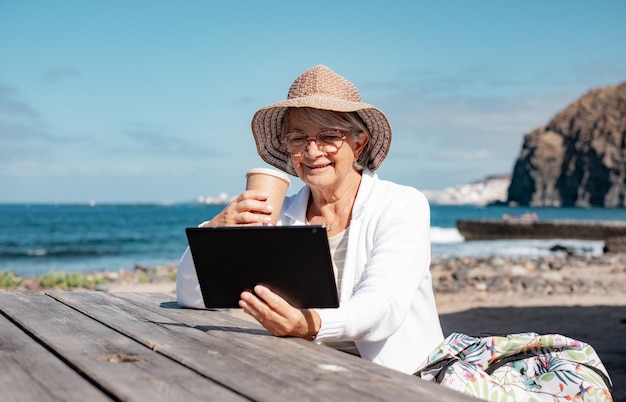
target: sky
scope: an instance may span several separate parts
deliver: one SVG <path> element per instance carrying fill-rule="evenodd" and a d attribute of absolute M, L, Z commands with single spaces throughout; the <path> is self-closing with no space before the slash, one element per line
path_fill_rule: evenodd
<path fill-rule="evenodd" d="M 589 90 L 626 81 L 626 1 L 418 1 L 178 1 L 70 1 L 0 0 L 0 202 L 50 203 L 139 203 L 188 202 L 200 196 L 238 195 L 245 185 L 245 172 L 252 167 L 268 167 L 257 154 L 250 127 L 251 118 L 258 108 L 284 100 L 291 84 L 303 71 L 322 63 L 357 85 L 363 101 L 379 107 L 391 122 L 393 137 L 390 153 L 377 171 L 380 177 L 423 190 L 436 190 L 472 182 L 492 175 L 511 174 L 526 133 L 541 126 Z M 297 191 L 303 184 L 294 178 L 290 193 Z"/>

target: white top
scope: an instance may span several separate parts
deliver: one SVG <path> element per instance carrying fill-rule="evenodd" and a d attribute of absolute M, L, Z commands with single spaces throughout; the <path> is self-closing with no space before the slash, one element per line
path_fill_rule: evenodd
<path fill-rule="evenodd" d="M 343 231 L 328 239 L 332 263 L 339 296 L 340 297 L 341 282 L 346 253 L 349 227 Z"/>
<path fill-rule="evenodd" d="M 349 227 L 337 234 L 328 238 L 329 246 L 339 297 L 340 297 L 341 282 L 346 253 L 348 236 L 349 232 Z M 328 341 L 324 342 L 320 342 L 328 346 L 350 354 L 359 355 L 359 351 L 354 341 L 339 341 L 335 342 Z"/>
<path fill-rule="evenodd" d="M 380 180 L 376 174 L 364 169 L 360 187 L 354 205 L 340 288 L 340 307 L 332 309 L 317 309 L 322 323 L 316 341 L 329 342 L 354 340 L 362 357 L 382 365 L 411 374 L 420 367 L 428 355 L 444 338 L 436 309 L 430 272 L 430 208 L 425 196 L 414 188 Z M 200 308 L 204 307 L 193 262 L 188 249 L 181 258 L 177 276 L 177 299 L 180 306 Z M 310 190 L 306 185 L 296 194 L 286 198 L 278 225 L 304 225 Z"/>

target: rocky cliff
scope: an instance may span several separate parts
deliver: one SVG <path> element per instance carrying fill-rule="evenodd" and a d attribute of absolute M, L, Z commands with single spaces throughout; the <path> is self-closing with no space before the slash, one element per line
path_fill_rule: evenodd
<path fill-rule="evenodd" d="M 596 207 L 626 207 L 626 82 L 618 85 L 594 89 L 585 94 L 558 114 L 546 125 L 526 134 L 521 152 L 516 162 L 508 192 L 507 202 L 512 205 Z"/>

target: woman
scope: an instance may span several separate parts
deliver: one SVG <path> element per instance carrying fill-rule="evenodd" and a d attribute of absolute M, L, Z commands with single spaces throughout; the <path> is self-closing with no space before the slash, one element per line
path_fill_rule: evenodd
<path fill-rule="evenodd" d="M 355 85 L 322 65 L 311 68 L 296 79 L 290 89 L 287 100 L 261 109 L 253 116 L 252 127 L 258 152 L 264 161 L 302 180 L 306 184 L 297 194 L 286 198 L 278 225 L 322 224 L 327 228 L 340 299 L 340 307 L 333 309 L 296 309 L 266 287 L 256 285 L 254 292 L 241 293 L 240 307 L 276 336 L 294 336 L 326 343 L 339 348 L 357 347 L 359 356 L 405 373 L 414 373 L 429 353 L 443 338 L 435 303 L 430 275 L 429 206 L 425 197 L 416 189 L 382 180 L 374 173 L 388 153 L 391 137 L 391 128 L 385 115 L 373 106 L 362 102 Z M 271 211 L 265 203 L 266 194 L 247 190 L 204 226 L 251 225 L 268 224 Z M 187 249 L 180 262 L 177 279 L 177 299 L 182 307 L 204 308 L 193 262 Z"/>

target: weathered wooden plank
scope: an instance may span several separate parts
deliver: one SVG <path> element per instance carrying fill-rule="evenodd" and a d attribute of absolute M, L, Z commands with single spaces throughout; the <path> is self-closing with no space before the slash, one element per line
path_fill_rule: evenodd
<path fill-rule="evenodd" d="M 66 402 L 77 401 L 112 401 L 107 396 L 39 344 L 17 326 L 2 315 L 0 315 L 0 389 L 2 393 L 2 400 L 9 401 L 61 401 Z"/>
<path fill-rule="evenodd" d="M 109 301 L 106 296 L 93 293 L 50 293 L 55 297 L 81 310 L 108 303 L 114 303 L 118 310 L 115 321 L 102 311 L 92 308 L 86 313 L 99 320 L 105 320 L 107 324 L 178 361 L 255 400 L 348 400 L 434 399 L 442 401 L 464 401 L 472 399 L 434 384 L 384 368 L 358 358 L 309 342 L 298 339 L 273 337 L 259 326 L 216 311 L 180 309 L 172 298 L 162 295 L 136 294 L 117 294 L 121 299 L 117 302 Z M 148 331 L 136 321 L 142 313 L 147 321 L 160 325 L 160 329 L 152 328 Z"/>
<path fill-rule="evenodd" d="M 265 354 L 261 354 L 261 346 L 252 340 L 260 338 L 274 338 L 266 331 L 258 327 L 245 329 L 245 331 L 255 332 L 261 337 L 249 337 L 248 344 L 243 345 L 240 336 L 245 334 L 238 324 L 251 324 L 226 315 L 219 315 L 223 320 L 214 321 L 212 330 L 208 333 L 189 326 L 175 318 L 140 307 L 136 304 L 103 293 L 71 292 L 49 292 L 50 295 L 129 336 L 133 337 L 152 349 L 194 369 L 208 377 L 254 400 L 319 400 L 320 396 L 312 389 L 301 388 L 292 384 L 299 384 L 298 373 L 293 370 L 282 372 L 275 370 L 268 370 L 271 359 Z M 157 303 L 156 310 L 168 310 L 160 308 Z M 188 310 L 188 312 L 198 314 L 199 312 Z M 346 396 L 355 394 L 348 392 Z"/>
<path fill-rule="evenodd" d="M 0 309 L 15 322 L 25 329 L 67 363 L 99 386 L 114 398 L 127 401 L 205 400 L 207 399 L 235 401 L 246 400 L 240 396 L 212 382 L 195 372 L 157 353 L 129 338 L 50 297 L 37 293 L 0 292 Z M 111 309 L 106 303 L 97 307 L 106 314 L 115 314 L 115 309 Z"/>

